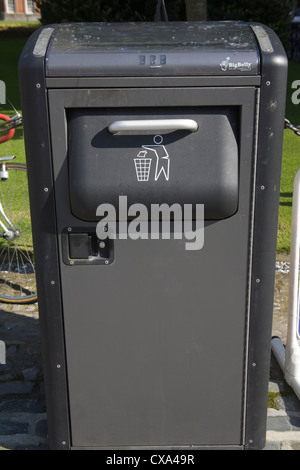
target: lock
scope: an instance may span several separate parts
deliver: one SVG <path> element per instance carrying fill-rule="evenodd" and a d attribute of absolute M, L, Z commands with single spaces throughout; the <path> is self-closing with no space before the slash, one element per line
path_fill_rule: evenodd
<path fill-rule="evenodd" d="M 63 259 L 66 264 L 74 266 L 80 264 L 100 264 L 109 265 L 113 260 L 113 240 L 106 239 L 105 241 L 98 238 L 95 232 L 88 231 L 76 228 L 76 229 L 69 227 L 62 232 L 62 245 Z"/>

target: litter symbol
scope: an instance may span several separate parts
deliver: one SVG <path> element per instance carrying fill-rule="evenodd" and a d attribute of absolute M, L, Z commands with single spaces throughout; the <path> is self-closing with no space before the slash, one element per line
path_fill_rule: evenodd
<path fill-rule="evenodd" d="M 152 158 L 146 158 L 147 151 L 150 151 L 152 155 L 156 157 L 156 161 L 155 174 L 154 178 L 156 182 L 160 176 L 160 175 L 164 175 L 167 182 L 169 179 L 169 174 L 170 164 L 169 155 L 164 145 L 161 145 L 163 141 L 163 137 L 160 135 L 156 135 L 153 139 L 154 145 L 141 145 L 145 150 L 140 151 L 135 159 L 134 158 L 136 172 L 138 181 L 149 181 Z"/>
<path fill-rule="evenodd" d="M 140 151 L 136 158 L 134 159 L 137 178 L 138 181 L 148 181 L 149 179 L 151 165 L 152 159 L 150 158 L 144 158 L 147 153 L 147 151 Z"/>

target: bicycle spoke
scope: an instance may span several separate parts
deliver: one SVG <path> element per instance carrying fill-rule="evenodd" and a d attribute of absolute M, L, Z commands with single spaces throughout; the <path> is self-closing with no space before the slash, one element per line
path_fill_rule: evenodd
<path fill-rule="evenodd" d="M 9 173 L 9 179 L 0 183 L 0 198 L 6 217 L 11 223 L 9 229 L 9 233 L 4 234 L 4 238 L 0 239 L 0 302 L 19 303 L 27 303 L 37 301 L 36 291 L 35 270 L 32 241 L 29 202 L 28 197 L 27 174 L 25 165 L 16 163 L 7 163 L 6 168 Z"/>

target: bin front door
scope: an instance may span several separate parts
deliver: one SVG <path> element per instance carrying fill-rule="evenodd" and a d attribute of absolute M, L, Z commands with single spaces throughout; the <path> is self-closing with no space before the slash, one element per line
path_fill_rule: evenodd
<path fill-rule="evenodd" d="M 252 170 L 254 162 L 255 89 L 250 87 L 228 88 L 225 93 L 222 88 L 162 89 L 90 90 L 49 90 L 50 121 L 53 132 L 53 155 L 63 314 L 72 447 L 118 447 L 241 446 L 243 442 L 247 345 L 249 270 L 251 231 Z M 94 248 L 92 254 L 88 251 L 96 239 L 97 222 L 74 214 L 79 206 L 86 189 L 87 209 L 91 208 L 89 194 L 101 194 L 106 202 L 100 183 L 98 189 L 93 173 L 84 173 L 84 189 L 79 175 L 70 179 L 73 169 L 70 165 L 68 112 L 73 109 L 92 111 L 112 108 L 112 114 L 117 115 L 119 107 L 123 109 L 133 107 L 133 114 L 138 115 L 146 107 L 157 107 L 163 102 L 163 108 L 186 107 L 231 107 L 238 118 L 236 127 L 238 191 L 235 211 L 224 217 L 205 219 L 203 248 L 194 250 L 186 249 L 187 240 L 184 236 L 152 239 L 118 237 L 110 242 L 109 252 L 104 253 Z M 166 185 L 171 177 L 176 150 L 176 139 L 172 144 L 169 135 L 165 149 L 167 154 L 162 155 L 156 174 Z M 87 166 L 93 164 L 94 152 L 100 151 L 101 133 L 77 154 Z M 131 159 L 140 159 L 145 165 L 133 177 L 145 179 L 147 175 L 145 158 L 159 150 L 146 144 L 144 148 L 137 147 Z M 72 233 L 79 233 L 78 237 L 68 238 L 75 253 L 78 239 L 80 256 L 72 263 L 64 251 L 71 248 L 63 241 Z M 211 181 L 203 182 L 214 201 L 219 176 L 216 169 Z M 207 139 L 218 140 L 218 131 L 202 132 L 199 142 L 209 152 Z M 72 184 L 77 184 L 75 203 L 72 207 Z M 108 180 L 106 185 L 108 198 L 115 182 Z M 117 161 L 110 147 L 109 151 L 113 166 Z M 217 161 L 222 173 L 225 156 Z M 106 169 L 98 167 L 100 180 Z M 219 156 L 212 153 L 209 158 L 215 161 Z M 189 148 L 181 158 L 188 159 Z M 152 186 L 155 190 L 155 165 Z M 157 138 L 153 145 L 162 145 Z M 147 208 L 148 195 L 143 202 Z M 147 181 L 136 181 L 142 186 Z M 209 212 L 213 216 L 213 204 Z M 120 150 L 116 144 L 115 153 Z"/>

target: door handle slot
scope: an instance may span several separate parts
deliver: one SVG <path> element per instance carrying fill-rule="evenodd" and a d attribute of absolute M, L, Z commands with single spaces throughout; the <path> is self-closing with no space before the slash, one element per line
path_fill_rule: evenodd
<path fill-rule="evenodd" d="M 114 258 L 113 240 L 108 239 L 102 240 L 98 238 L 95 232 L 87 231 L 87 229 L 73 228 L 70 227 L 62 231 L 62 250 L 64 263 L 71 266 L 76 265 L 94 265 L 99 264 L 110 265 Z"/>

